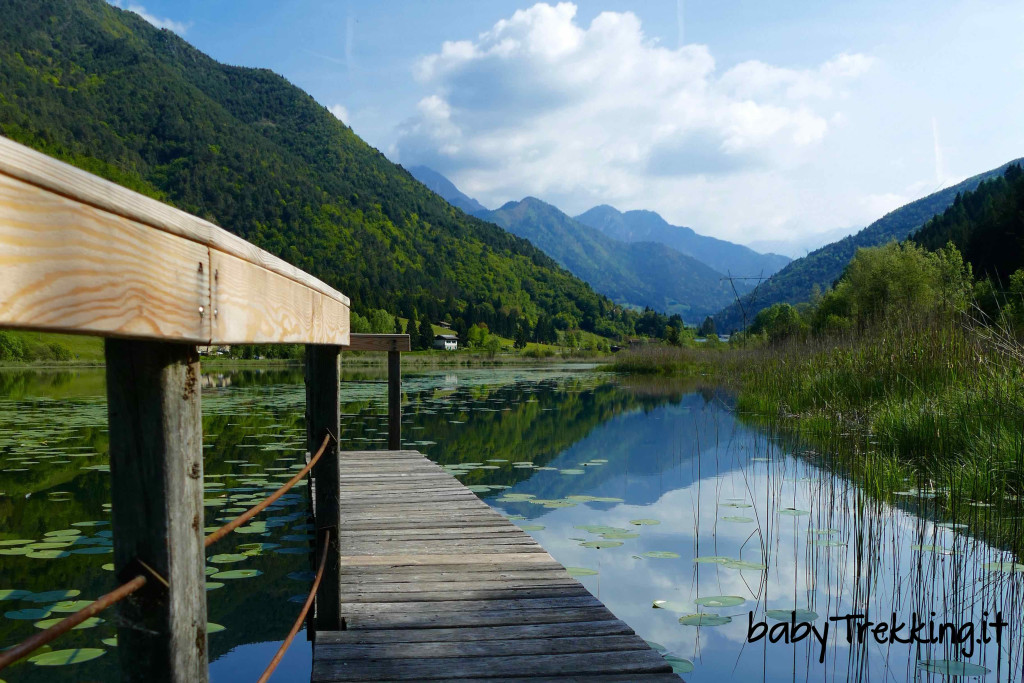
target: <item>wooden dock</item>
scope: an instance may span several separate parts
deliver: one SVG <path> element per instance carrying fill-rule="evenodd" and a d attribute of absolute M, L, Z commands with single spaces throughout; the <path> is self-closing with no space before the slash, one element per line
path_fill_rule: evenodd
<path fill-rule="evenodd" d="M 416 451 L 348 451 L 340 453 L 340 612 L 345 630 L 316 632 L 312 681 L 445 680 L 494 680 L 680 681 L 666 661 L 593 596 L 527 534 L 500 515 L 448 473 Z"/>

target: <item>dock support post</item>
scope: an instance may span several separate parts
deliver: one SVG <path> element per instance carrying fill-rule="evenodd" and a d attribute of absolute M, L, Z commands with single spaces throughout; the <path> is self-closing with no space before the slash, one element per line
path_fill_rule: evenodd
<path fill-rule="evenodd" d="M 121 681 L 156 682 L 207 682 L 208 676 L 203 493 L 203 463 L 199 357 L 195 346 L 177 343 L 107 339 L 105 343 L 114 556 L 115 572 L 122 581 L 135 578 L 143 562 L 167 582 L 167 587 L 151 575 L 145 587 L 119 604 L 118 652 Z"/>
<path fill-rule="evenodd" d="M 389 350 L 388 355 L 388 450 L 401 450 L 401 433 L 402 413 L 401 409 L 402 393 L 401 368 L 401 353 L 396 350 Z"/>
<path fill-rule="evenodd" d="M 318 561 L 324 551 L 328 553 L 324 574 L 316 598 L 314 619 L 308 624 L 318 630 L 338 630 L 342 627 L 340 613 L 340 549 L 338 541 L 339 505 L 340 501 L 339 446 L 337 440 L 332 440 L 324 454 L 312 470 L 314 516 L 316 526 L 315 557 Z M 317 451 L 327 433 L 338 436 L 340 431 L 340 347 L 331 345 L 307 345 L 305 349 L 306 415 L 307 447 L 311 456 Z M 324 549 L 322 542 L 324 528 L 331 530 L 329 545 Z"/>

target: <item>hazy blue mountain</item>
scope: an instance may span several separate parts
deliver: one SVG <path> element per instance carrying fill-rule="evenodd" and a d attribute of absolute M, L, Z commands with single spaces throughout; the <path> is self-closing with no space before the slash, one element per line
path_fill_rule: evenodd
<path fill-rule="evenodd" d="M 795 304 L 810 300 L 815 284 L 823 291 L 839 278 L 858 248 L 882 245 L 895 240 L 900 242 L 916 231 L 927 221 L 950 206 L 959 194 L 974 190 L 982 181 L 1002 175 L 1011 163 L 1021 163 L 1018 159 L 917 200 L 889 213 L 857 233 L 836 241 L 793 261 L 751 293 L 741 299 L 742 305 L 734 302 L 716 315 L 716 325 L 721 332 L 741 328 L 744 323 L 743 313 L 745 309 L 747 323 L 752 322 L 757 312 L 774 304 L 783 302 Z"/>
<path fill-rule="evenodd" d="M 640 210 L 621 212 L 609 205 L 600 205 L 576 217 L 577 221 L 601 231 L 612 238 L 626 242 L 659 242 L 700 261 L 720 272 L 740 276 L 770 276 L 790 262 L 791 258 L 777 254 L 761 254 L 745 246 L 698 234 L 690 228 L 668 224 L 659 214 L 652 211 Z"/>
<path fill-rule="evenodd" d="M 452 205 L 471 215 L 477 215 L 489 210 L 476 200 L 464 194 L 446 177 L 430 168 L 425 166 L 414 166 L 407 169 L 410 174 L 429 189 Z"/>
<path fill-rule="evenodd" d="M 618 241 L 573 219 L 555 207 L 531 197 L 518 202 L 510 202 L 496 210 L 480 214 L 481 218 L 491 221 L 516 235 L 527 239 L 595 289 L 617 302 L 680 314 L 686 322 L 695 323 L 735 298 L 728 284 L 721 281 L 721 274 L 698 260 L 658 243 Z"/>

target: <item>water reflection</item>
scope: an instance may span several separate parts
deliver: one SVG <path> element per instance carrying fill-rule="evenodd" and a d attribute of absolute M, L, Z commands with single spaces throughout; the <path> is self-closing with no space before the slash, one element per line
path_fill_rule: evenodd
<path fill-rule="evenodd" d="M 728 393 L 661 380 L 617 380 L 577 368 L 442 371 L 405 377 L 405 442 L 443 464 L 491 504 L 524 526 L 621 618 L 671 656 L 689 680 L 925 680 L 942 677 L 920 668 L 920 661 L 963 660 L 991 670 L 983 680 L 1021 680 L 1021 597 L 1023 577 L 1010 554 L 983 543 L 975 507 L 965 529 L 931 513 L 927 498 L 906 498 L 896 507 L 868 496 L 819 455 L 737 420 Z M 34 623 L 56 600 L 37 594 L 55 590 L 81 591 L 75 599 L 93 598 L 114 586 L 109 564 L 106 408 L 102 370 L 53 373 L 0 372 L 0 637 L 2 647 L 35 633 Z M 286 496 L 244 534 L 233 534 L 210 554 L 210 620 L 226 628 L 210 635 L 211 673 L 216 681 L 248 681 L 287 630 L 309 583 L 309 531 L 304 490 Z M 213 528 L 265 495 L 300 466 L 304 456 L 303 393 L 300 370 L 249 371 L 207 374 L 203 393 L 207 526 Z M 874 621 L 888 620 L 907 621 L 916 613 L 927 619 L 979 626 L 1003 613 L 1002 644 L 977 642 L 968 658 L 955 645 L 847 644 L 845 626 L 828 618 L 862 612 Z M 343 447 L 386 448 L 386 387 L 379 369 L 351 371 L 343 388 Z M 21 664 L 4 673 L 8 681 L 112 680 L 116 670 L 113 614 L 104 623 L 63 637 L 58 647 L 99 647 L 107 654 L 93 661 L 60 669 Z M 812 636 L 794 644 L 747 641 L 749 616 L 773 628 L 793 609 L 820 630 L 830 626 L 824 647 Z M 298 638 L 282 680 L 308 679 L 309 644 Z"/>

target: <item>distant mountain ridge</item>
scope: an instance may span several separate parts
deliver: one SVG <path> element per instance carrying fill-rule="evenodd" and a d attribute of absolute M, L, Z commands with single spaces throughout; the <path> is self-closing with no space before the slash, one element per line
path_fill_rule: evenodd
<path fill-rule="evenodd" d="M 433 192 L 446 200 L 450 204 L 460 209 L 466 213 L 474 216 L 489 210 L 475 199 L 468 196 L 462 192 L 445 176 L 426 166 L 419 165 L 406 169 L 412 176 Z"/>
<path fill-rule="evenodd" d="M 483 219 L 493 222 L 516 235 L 527 239 L 597 291 L 618 302 L 681 315 L 686 322 L 697 323 L 735 297 L 728 283 L 722 282 L 720 273 L 703 263 L 664 245 L 650 242 L 624 242 L 613 239 L 600 231 L 576 221 L 555 207 L 533 197 L 528 197 L 518 202 L 508 202 L 497 210 L 478 214 Z"/>
<path fill-rule="evenodd" d="M 793 261 L 762 284 L 754 291 L 719 312 L 715 317 L 717 329 L 724 331 L 741 328 L 744 323 L 744 310 L 748 325 L 759 311 L 776 303 L 796 304 L 810 300 L 815 284 L 823 291 L 839 278 L 858 248 L 883 245 L 893 240 L 902 241 L 919 229 L 924 223 L 950 206 L 959 194 L 973 190 L 985 180 L 1002 175 L 1008 166 L 1021 163 L 1022 159 L 1017 159 L 907 204 L 887 214 L 855 234 L 819 248 L 806 256 Z"/>
<path fill-rule="evenodd" d="M 773 253 L 763 254 L 747 247 L 719 239 L 702 235 L 687 227 L 671 225 L 656 212 L 644 210 L 634 210 L 621 212 L 609 205 L 599 205 L 575 217 L 577 221 L 601 231 L 612 238 L 626 242 L 658 242 L 700 261 L 721 273 L 736 276 L 771 276 L 792 261 L 789 257 Z"/>

